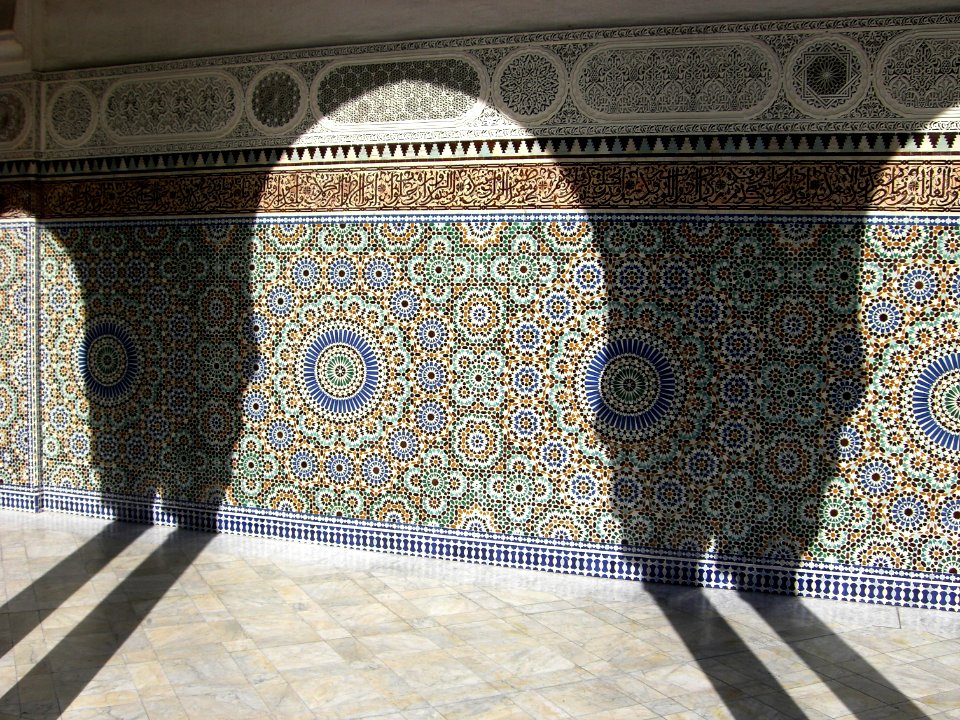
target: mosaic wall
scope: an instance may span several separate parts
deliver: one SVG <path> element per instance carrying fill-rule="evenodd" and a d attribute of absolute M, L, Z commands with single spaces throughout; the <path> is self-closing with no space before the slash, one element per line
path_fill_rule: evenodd
<path fill-rule="evenodd" d="M 557 32 L 278 52 L 5 78 L 0 91 L 0 504 L 333 543 L 523 567 L 956 609 L 960 602 L 960 208 L 958 14 Z"/>
<path fill-rule="evenodd" d="M 24 222 L 0 222 L 0 486 L 31 486 L 37 483 L 36 473 L 35 446 L 33 435 L 35 427 L 32 386 L 35 381 L 34 356 L 32 349 L 36 340 L 32 330 L 34 324 L 30 318 L 34 310 L 33 273 L 34 232 L 33 224 Z"/>
<path fill-rule="evenodd" d="M 44 482 L 56 486 L 255 508 L 516 535 L 745 556 L 944 572 L 960 569 L 960 327 L 960 229 L 955 219 L 748 217 L 513 212 L 356 215 L 145 222 L 47 223 L 40 253 Z"/>

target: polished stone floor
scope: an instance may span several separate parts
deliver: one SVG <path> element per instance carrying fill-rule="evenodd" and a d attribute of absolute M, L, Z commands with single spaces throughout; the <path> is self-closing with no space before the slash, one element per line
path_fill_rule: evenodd
<path fill-rule="evenodd" d="M 0 693 L 0 718 L 201 718 L 599 718 L 857 718 L 960 718 L 960 619 L 956 614 L 590 579 L 100 521 L 46 513 L 39 515 L 0 510 Z"/>

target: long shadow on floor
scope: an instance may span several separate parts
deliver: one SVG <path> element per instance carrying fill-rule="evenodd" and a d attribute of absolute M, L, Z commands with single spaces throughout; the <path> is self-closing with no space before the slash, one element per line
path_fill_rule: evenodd
<path fill-rule="evenodd" d="M 676 587 L 650 584 L 646 590 L 702 671 L 710 681 L 716 694 L 732 716 L 738 720 L 751 720 L 759 717 L 805 718 L 805 714 L 771 672 L 743 641 L 735 630 L 702 593 L 696 590 L 683 594 L 683 604 L 677 602 Z M 712 659 L 734 655 L 738 655 L 738 668 L 722 671 L 711 663 Z M 754 698 L 759 695 L 765 696 L 766 703 Z M 778 715 L 773 707 L 781 710 Z"/>
<path fill-rule="evenodd" d="M 5 655 L 15 647 L 47 618 L 142 535 L 150 526 L 125 523 L 115 521 L 102 529 L 99 533 L 47 571 L 0 607 L 0 623 L 5 617 L 9 624 L 9 633 L 0 634 L 0 656 Z"/>
<path fill-rule="evenodd" d="M 817 648 L 816 654 L 794 647 L 795 652 L 848 709 L 852 715 L 865 720 L 876 716 L 876 709 L 864 709 L 862 705 L 862 693 L 882 700 L 887 706 L 884 717 L 888 720 L 910 720 L 928 718 L 926 714 L 904 695 L 865 658 L 835 633 L 822 621 L 798 601 L 790 603 L 790 618 L 786 623 L 783 604 L 773 608 L 760 594 L 747 592 L 741 596 L 780 638 L 784 642 L 792 645 L 800 640 L 815 640 Z M 838 666 L 850 674 L 838 678 L 830 673 Z"/>
<path fill-rule="evenodd" d="M 709 680 L 728 713 L 737 720 L 790 718 L 803 720 L 807 717 L 774 674 L 754 652 L 699 588 L 692 588 L 678 595 L 677 588 L 660 585 L 649 585 L 647 591 L 697 664 Z M 798 602 L 791 605 L 792 621 L 784 625 L 782 605 L 769 603 L 758 593 L 745 591 L 740 594 L 766 623 L 797 655 L 798 664 L 813 672 L 857 720 L 872 720 L 881 711 L 885 720 L 925 720 L 928 716 L 817 617 Z M 816 656 L 793 646 L 798 640 L 816 638 L 821 655 Z M 877 699 L 875 703 L 867 701 L 864 694 Z"/>
<path fill-rule="evenodd" d="M 161 599 L 176 583 L 214 537 L 213 533 L 193 532 L 179 529 L 174 531 L 24 676 L 0 700 L 0 715 L 6 712 L 34 720 L 52 720 L 60 716 L 120 650 Z"/>

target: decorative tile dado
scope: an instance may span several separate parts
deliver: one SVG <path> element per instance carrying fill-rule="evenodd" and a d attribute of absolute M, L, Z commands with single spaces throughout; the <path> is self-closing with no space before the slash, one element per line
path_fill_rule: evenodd
<path fill-rule="evenodd" d="M 39 482 L 36 434 L 36 305 L 35 260 L 35 227 L 32 221 L 0 221 L 0 486 L 38 487 Z"/>
<path fill-rule="evenodd" d="M 748 590 L 816 598 L 945 610 L 960 609 L 960 592 L 952 575 L 863 568 L 827 563 L 759 563 L 739 558 L 666 552 L 644 553 L 621 547 L 556 540 L 544 541 L 464 531 L 412 528 L 399 524 L 312 516 L 288 512 L 195 505 L 47 487 L 41 496 L 34 491 L 0 487 L 0 506 L 30 511 L 44 510 L 93 517 L 255 537 L 340 546 L 397 554 L 614 579 L 668 583 L 727 589 Z"/>
<path fill-rule="evenodd" d="M 641 122 L 645 120 L 665 120 L 688 121 L 696 119 L 731 120 L 752 118 L 767 108 L 775 99 L 780 83 L 778 62 L 770 48 L 760 42 L 747 39 L 717 39 L 709 41 L 700 38 L 671 41 L 641 41 L 604 44 L 588 51 L 578 60 L 573 72 L 572 95 L 579 109 L 588 117 L 607 122 Z"/>
<path fill-rule="evenodd" d="M 957 497 L 960 272 L 960 229 L 955 218 L 726 216 L 572 212 L 419 213 L 46 223 L 42 229 L 41 290 L 44 484 L 53 487 L 185 503 L 334 517 L 508 536 L 622 546 L 639 553 L 715 553 L 745 562 L 789 565 L 802 561 L 887 570 L 951 573 L 960 569 L 960 501 Z"/>
<path fill-rule="evenodd" d="M 12 485 L 0 485 L 0 508 L 6 508 L 28 512 L 43 512 L 43 492 L 41 487 Z"/>
<path fill-rule="evenodd" d="M 301 212 L 353 210 L 563 209 L 647 209 L 843 211 L 954 211 L 960 202 L 960 173 L 950 160 L 748 161 L 684 162 L 675 159 L 670 162 L 651 161 L 572 163 L 435 164 L 337 167 L 321 170 L 291 170 L 284 172 L 200 173 L 173 176 L 55 180 L 44 185 L 44 216 L 50 218 L 175 215 L 196 213 Z"/>
<path fill-rule="evenodd" d="M 48 74 L 41 78 L 48 94 L 43 121 L 48 141 L 42 156 L 59 158 L 243 148 L 537 137 L 824 132 L 823 119 L 830 119 L 832 132 L 957 131 L 960 121 L 952 111 L 958 88 L 956 14 L 891 18 L 582 31 L 439 40 L 272 53 Z M 95 97 L 103 131 L 88 133 L 89 97 L 75 92 L 59 95 L 64 83 L 81 86 Z"/>
<path fill-rule="evenodd" d="M 877 58 L 875 75 L 878 95 L 887 106 L 906 117 L 929 117 L 934 114 L 943 117 L 957 117 L 960 113 L 960 32 L 952 29 L 942 31 L 930 30 L 908 33 L 887 44 Z"/>

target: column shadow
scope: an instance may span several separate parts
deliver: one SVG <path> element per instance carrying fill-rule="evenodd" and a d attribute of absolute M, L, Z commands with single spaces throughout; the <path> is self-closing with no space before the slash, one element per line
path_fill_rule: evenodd
<path fill-rule="evenodd" d="M 827 547 L 842 553 L 866 525 L 857 491 L 842 479 L 841 464 L 862 441 L 852 421 L 867 396 L 866 342 L 860 324 L 865 240 L 871 221 L 848 217 L 772 217 L 766 214 L 725 216 L 691 214 L 669 219 L 645 216 L 615 219 L 599 214 L 591 219 L 598 251 L 607 292 L 595 311 L 604 329 L 585 354 L 580 382 L 594 409 L 593 431 L 600 440 L 609 477 L 608 494 L 611 533 L 622 545 L 629 563 L 639 551 L 664 557 L 664 574 L 649 579 L 697 586 L 714 581 L 717 564 L 759 561 L 782 569 L 769 583 L 772 591 L 792 593 L 801 563 Z M 703 595 L 696 602 L 711 619 L 712 630 L 748 677 L 770 688 L 769 703 L 789 717 L 805 717 L 789 694 Z M 848 645 L 806 611 L 805 619 L 819 630 L 822 642 L 850 661 L 847 666 L 884 690 L 885 704 L 897 708 L 891 717 L 922 718 L 925 714 Z M 671 609 L 666 595 L 650 593 L 692 655 L 702 665 L 703 627 Z M 872 717 L 850 687 L 807 663 L 856 718 Z M 725 701 L 734 718 L 756 717 L 756 708 L 743 701 Z M 743 589 L 759 589 L 733 570 L 730 583 Z M 721 698 L 730 687 L 703 667 Z"/>
<path fill-rule="evenodd" d="M 32 582 L 0 607 L 0 617 L 6 621 L 7 628 L 0 636 L 0 656 L 5 655 L 46 620 L 49 616 L 140 537 L 148 529 L 143 525 L 133 525 L 115 521 L 102 529 L 99 533 Z"/>
<path fill-rule="evenodd" d="M 863 220 L 773 220 L 759 216 L 612 219 L 598 212 L 590 217 L 601 292 L 583 317 L 580 376 L 566 378 L 593 409 L 591 428 L 609 478 L 600 480 L 607 509 L 605 536 L 618 536 L 628 559 L 636 549 L 686 557 L 687 569 L 670 579 L 693 584 L 715 558 L 758 558 L 795 568 L 822 533 L 831 541 L 832 483 L 849 438 L 848 419 L 864 400 L 866 386 L 858 288 L 862 281 Z M 259 260 L 253 223 L 137 221 L 43 223 L 41 269 L 49 311 L 78 312 L 68 337 L 49 338 L 48 350 L 77 374 L 44 386 L 44 477 L 48 486 L 100 490 L 105 515 L 135 519 L 129 500 L 159 497 L 164 518 L 184 529 L 210 522 L 236 474 L 234 453 L 245 413 L 261 411 L 244 403 L 247 381 L 271 370 L 255 348 L 268 325 L 252 311 Z M 199 540 L 179 557 L 160 547 L 4 698 L 12 703 L 81 648 L 95 659 L 76 673 L 57 703 L 38 703 L 34 711 L 44 718 L 76 697 L 135 630 L 142 618 L 113 619 L 112 638 L 93 648 L 86 639 L 145 577 L 157 576 L 145 604 L 150 609 L 204 547 Z M 788 714 L 803 715 L 773 675 L 703 596 L 701 606 L 712 617 L 710 635 L 774 692 Z M 652 594 L 693 656 L 700 662 L 704 631 Z M 893 703 L 908 713 L 917 709 L 837 637 L 833 643 L 867 679 L 891 688 Z M 590 174 L 570 173 L 575 192 L 589 210 Z M 329 111 L 360 96 L 356 94 L 320 104 Z M 754 716 L 731 700 L 726 706 L 737 718 Z M 717 694 L 724 699 L 729 687 L 717 681 Z M 210 511 L 203 516 L 187 510 L 199 505 Z M 41 313 L 41 328 L 54 325 Z"/>
<path fill-rule="evenodd" d="M 39 212 L 41 295 L 41 381 L 44 489 L 57 491 L 96 490 L 99 498 L 71 500 L 83 512 L 114 519 L 114 523 L 7 604 L 12 610 L 36 597 L 37 613 L 12 628 L 6 650 L 11 649 L 147 529 L 117 531 L 117 521 L 168 524 L 178 528 L 2 697 L 0 708 L 16 708 L 21 717 L 54 718 L 67 708 L 124 645 L 151 611 L 214 536 L 183 534 L 190 530 L 217 531 L 217 511 L 235 477 L 236 449 L 245 414 L 260 411 L 244 401 L 249 378 L 266 372 L 257 341 L 266 330 L 263 319 L 252 312 L 256 235 L 253 223 L 266 173 L 256 173 L 257 182 L 246 184 L 248 206 L 239 205 L 246 218 L 167 220 L 45 221 Z M 159 197 L 156 213 L 170 212 Z"/>
<path fill-rule="evenodd" d="M 177 528 L 91 610 L 0 698 L 0 712 L 11 710 L 23 718 L 33 720 L 52 720 L 60 716 L 124 647 L 161 599 L 166 596 L 215 535 L 209 532 L 193 532 Z M 121 540 L 114 551 L 117 556 L 126 545 Z"/>

